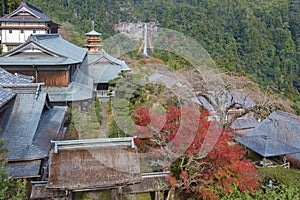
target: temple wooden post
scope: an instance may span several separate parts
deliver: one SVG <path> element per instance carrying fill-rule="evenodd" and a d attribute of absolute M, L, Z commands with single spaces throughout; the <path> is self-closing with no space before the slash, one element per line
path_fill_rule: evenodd
<path fill-rule="evenodd" d="M 119 188 L 113 189 L 111 189 L 111 200 L 122 200 L 122 189 L 120 186 Z"/>
<path fill-rule="evenodd" d="M 155 192 L 150 192 L 151 198 L 151 200 L 161 200 L 160 195 L 160 191 L 153 191 Z"/>

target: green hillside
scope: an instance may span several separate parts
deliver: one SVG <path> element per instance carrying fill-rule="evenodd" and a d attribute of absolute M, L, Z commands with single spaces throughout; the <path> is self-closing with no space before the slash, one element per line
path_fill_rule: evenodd
<path fill-rule="evenodd" d="M 300 110 L 300 99 L 299 95 L 300 85 L 300 0 L 294 0 L 200 0 L 120 0 L 108 0 L 104 1 L 96 0 L 27 0 L 32 4 L 44 11 L 47 15 L 63 25 L 67 22 L 72 25 L 67 30 L 77 31 L 77 34 L 73 34 L 71 40 L 79 44 L 83 37 L 84 33 L 91 30 L 91 20 L 95 20 L 95 29 L 103 33 L 105 38 L 115 34 L 114 25 L 121 21 L 131 22 L 140 21 L 157 21 L 160 26 L 176 30 L 196 39 L 211 55 L 216 62 L 218 67 L 224 71 L 230 71 L 249 76 L 263 87 L 269 86 L 276 92 L 296 102 L 295 106 Z M 5 11 L 11 10 L 17 1 L 5 1 L 1 4 Z"/>

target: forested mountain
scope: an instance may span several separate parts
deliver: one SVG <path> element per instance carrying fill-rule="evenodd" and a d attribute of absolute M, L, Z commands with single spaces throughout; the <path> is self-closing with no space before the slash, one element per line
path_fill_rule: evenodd
<path fill-rule="evenodd" d="M 28 0 L 28 2 L 39 8 L 56 21 L 64 25 L 68 21 L 79 34 L 73 36 L 73 41 L 80 41 L 84 33 L 91 30 L 91 20 L 95 20 L 96 30 L 102 32 L 105 37 L 115 34 L 114 25 L 120 21 L 132 22 L 139 21 L 156 21 L 161 26 L 179 31 L 197 40 L 211 55 L 219 67 L 225 71 L 231 71 L 242 74 L 248 74 L 262 86 L 270 86 L 277 92 L 288 97 L 298 104 L 300 110 L 300 99 L 299 95 L 300 85 L 300 1 L 296 0 L 185 0 L 107 0 L 103 1 L 99 0 Z M 2 12 L 10 12 L 19 0 L 1 0 Z"/>

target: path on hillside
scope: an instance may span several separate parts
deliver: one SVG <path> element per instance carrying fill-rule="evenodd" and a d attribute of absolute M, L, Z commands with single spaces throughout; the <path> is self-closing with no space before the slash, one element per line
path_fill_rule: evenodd
<path fill-rule="evenodd" d="M 100 109 L 101 121 L 100 128 L 99 133 L 100 131 L 99 138 L 107 138 L 108 136 L 109 127 L 108 120 L 108 104 L 106 103 L 100 103 L 100 107 L 101 111 Z"/>

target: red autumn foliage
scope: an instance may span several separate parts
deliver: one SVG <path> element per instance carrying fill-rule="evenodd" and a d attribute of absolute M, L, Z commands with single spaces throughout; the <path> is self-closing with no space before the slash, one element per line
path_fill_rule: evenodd
<path fill-rule="evenodd" d="M 147 62 L 145 59 L 143 59 L 141 60 L 144 65 L 148 63 Z"/>
<path fill-rule="evenodd" d="M 251 192 L 259 187 L 259 179 L 257 171 L 251 161 L 244 158 L 245 152 L 240 145 L 233 142 L 232 137 L 228 132 L 223 130 L 221 125 L 216 122 L 208 122 L 207 119 L 208 112 L 204 112 L 199 114 L 191 109 L 185 107 L 177 108 L 173 106 L 168 106 L 165 115 L 152 113 L 146 108 L 137 109 L 134 113 L 135 121 L 137 125 L 137 131 L 139 135 L 148 135 L 152 143 L 145 142 L 145 139 L 137 139 L 137 146 L 149 152 L 154 152 L 153 156 L 162 156 L 167 157 L 166 152 L 171 153 L 166 150 L 165 146 L 171 146 L 171 152 L 180 152 L 183 146 L 189 145 L 181 154 L 177 154 L 177 159 L 170 163 L 169 170 L 171 170 L 171 175 L 169 176 L 170 182 L 173 188 L 178 188 L 198 194 L 202 199 L 219 199 L 210 186 L 216 188 L 224 194 L 227 194 L 235 185 L 242 191 L 247 191 Z M 165 118 L 163 126 L 154 124 L 161 123 L 162 117 Z M 159 131 L 156 127 L 162 127 Z M 148 148 L 144 147 L 148 144 Z M 155 133 L 152 132 L 155 128 Z"/>
<path fill-rule="evenodd" d="M 139 125 L 140 126 L 147 126 L 151 121 L 151 119 L 149 115 L 149 109 L 145 107 L 140 107 L 139 109 L 135 110 L 135 112 L 133 114 L 135 124 Z"/>

